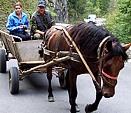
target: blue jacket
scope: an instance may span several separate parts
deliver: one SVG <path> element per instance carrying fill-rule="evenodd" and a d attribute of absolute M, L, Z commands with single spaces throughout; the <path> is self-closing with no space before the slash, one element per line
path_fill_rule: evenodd
<path fill-rule="evenodd" d="M 22 25 L 26 25 L 26 29 L 28 28 L 28 19 L 27 15 L 23 12 L 22 13 L 22 19 L 19 19 L 16 14 L 15 11 L 8 16 L 8 20 L 6 26 L 7 30 L 9 30 L 11 34 L 19 33 L 23 33 L 25 30 L 25 29 L 19 29 L 18 26 Z"/>

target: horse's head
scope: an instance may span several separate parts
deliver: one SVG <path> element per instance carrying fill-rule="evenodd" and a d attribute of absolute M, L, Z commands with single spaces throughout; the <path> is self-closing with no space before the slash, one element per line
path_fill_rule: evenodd
<path fill-rule="evenodd" d="M 104 43 L 102 48 L 99 60 L 99 71 L 103 81 L 102 92 L 104 97 L 108 98 L 113 96 L 115 93 L 115 87 L 117 83 L 117 81 L 118 75 L 120 71 L 124 66 L 125 59 L 126 61 L 128 57 L 128 55 L 127 57 L 126 50 L 130 47 L 131 43 L 130 45 L 127 45 L 123 47 L 118 43 L 120 42 L 106 41 L 108 42 Z"/>

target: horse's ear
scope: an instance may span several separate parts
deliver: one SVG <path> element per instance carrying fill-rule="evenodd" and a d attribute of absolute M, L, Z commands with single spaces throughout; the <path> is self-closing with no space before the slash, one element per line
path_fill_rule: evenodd
<path fill-rule="evenodd" d="M 124 45 L 123 47 L 125 51 L 127 51 L 131 45 L 131 43 Z"/>
<path fill-rule="evenodd" d="M 112 45 L 112 41 L 108 41 L 106 45 L 106 47 L 109 53 L 112 49 L 114 47 Z"/>

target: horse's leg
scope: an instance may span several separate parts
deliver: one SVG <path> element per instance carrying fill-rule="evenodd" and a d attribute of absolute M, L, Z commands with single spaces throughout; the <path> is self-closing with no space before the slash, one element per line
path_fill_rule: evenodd
<path fill-rule="evenodd" d="M 70 109 L 71 113 L 75 113 L 80 111 L 76 103 L 77 91 L 76 81 L 77 77 L 74 72 L 73 74 L 72 72 L 74 71 L 70 69 L 68 69 L 67 76 L 66 77 L 68 90 L 69 98 L 69 102 L 71 106 L 71 111 Z"/>
<path fill-rule="evenodd" d="M 101 91 L 98 89 L 97 88 L 95 85 L 96 93 L 96 99 L 94 103 L 92 104 L 87 105 L 85 108 L 85 112 L 87 113 L 92 112 L 96 110 L 97 110 L 97 108 L 101 99 L 102 99 L 102 91 Z M 101 86 L 101 82 L 100 77 L 97 77 L 96 79 Z"/>
<path fill-rule="evenodd" d="M 47 68 L 47 77 L 49 86 L 48 87 L 48 101 L 50 102 L 54 102 L 54 99 L 52 91 L 52 87 L 51 83 L 52 77 L 52 67 L 53 66 Z"/>

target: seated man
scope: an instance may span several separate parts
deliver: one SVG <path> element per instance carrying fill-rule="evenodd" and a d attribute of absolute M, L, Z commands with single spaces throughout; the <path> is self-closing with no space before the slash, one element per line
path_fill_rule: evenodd
<path fill-rule="evenodd" d="M 20 37 L 22 41 L 30 40 L 31 38 L 30 36 L 26 31 L 28 27 L 28 19 L 27 15 L 23 12 L 22 11 L 22 6 L 20 2 L 18 2 L 14 4 L 14 12 L 9 15 L 8 17 L 7 26 L 6 24 L 7 31 L 8 29 L 11 35 L 15 35 L 14 37 L 14 39 L 16 41 L 21 41 L 17 38 L 16 39 L 15 37 L 18 37 L 16 36 Z"/>
<path fill-rule="evenodd" d="M 55 24 L 53 20 L 52 21 L 52 17 L 49 11 L 45 10 L 46 8 L 46 2 L 42 0 L 40 0 L 38 3 L 37 11 L 34 12 L 32 16 L 31 23 L 31 31 L 30 33 L 34 40 L 35 39 L 43 38 L 44 32 L 48 30 L 51 26 Z"/>

